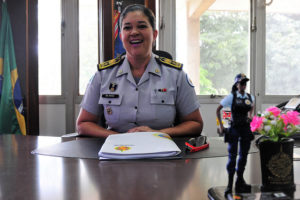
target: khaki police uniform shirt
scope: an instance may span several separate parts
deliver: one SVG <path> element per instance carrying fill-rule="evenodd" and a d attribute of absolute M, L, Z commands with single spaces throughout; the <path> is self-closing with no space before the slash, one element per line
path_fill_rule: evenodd
<path fill-rule="evenodd" d="M 139 126 L 148 126 L 153 129 L 160 129 L 172 127 L 174 122 L 175 116 L 183 117 L 191 113 L 200 107 L 193 87 L 187 75 L 183 70 L 168 66 L 157 62 L 155 58 L 156 55 L 152 54 L 150 61 L 143 75 L 137 85 L 131 72 L 129 63 L 126 57 L 121 65 L 117 65 L 97 72 L 91 80 L 87 87 L 86 92 L 81 104 L 82 108 L 95 115 L 102 116 L 104 112 L 105 120 L 109 129 L 120 133 L 125 132 L 134 127 Z"/>

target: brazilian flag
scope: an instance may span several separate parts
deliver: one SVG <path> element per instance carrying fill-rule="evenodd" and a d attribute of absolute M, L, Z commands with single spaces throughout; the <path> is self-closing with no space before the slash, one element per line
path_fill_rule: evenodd
<path fill-rule="evenodd" d="M 23 101 L 17 70 L 15 55 L 13 39 L 11 26 L 9 17 L 7 9 L 7 4 L 5 1 L 2 5 L 2 14 L 0 34 L 0 134 L 21 134 L 26 135 L 26 128 L 23 110 Z"/>

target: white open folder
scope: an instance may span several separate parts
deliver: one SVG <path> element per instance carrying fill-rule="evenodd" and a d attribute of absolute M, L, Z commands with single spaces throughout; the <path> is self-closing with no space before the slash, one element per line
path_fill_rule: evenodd
<path fill-rule="evenodd" d="M 105 141 L 98 154 L 100 160 L 103 159 L 134 159 L 151 158 L 155 158 L 175 156 L 181 153 L 181 151 L 169 135 L 164 133 L 158 132 L 137 132 L 133 133 L 128 133 L 109 135 Z"/>

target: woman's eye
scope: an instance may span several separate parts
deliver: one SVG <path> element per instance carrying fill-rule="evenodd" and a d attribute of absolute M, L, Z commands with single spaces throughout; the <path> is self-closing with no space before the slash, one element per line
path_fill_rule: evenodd
<path fill-rule="evenodd" d="M 132 28 L 130 26 L 127 26 L 123 27 L 123 30 L 130 30 Z"/>
<path fill-rule="evenodd" d="M 147 25 L 139 25 L 138 28 L 143 29 L 147 28 Z"/>

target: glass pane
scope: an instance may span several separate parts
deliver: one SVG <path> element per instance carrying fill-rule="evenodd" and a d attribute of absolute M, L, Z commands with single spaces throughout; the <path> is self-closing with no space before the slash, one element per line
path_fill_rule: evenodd
<path fill-rule="evenodd" d="M 249 36 L 250 0 L 209 0 L 205 1 L 193 0 L 176 0 L 176 61 L 184 63 L 184 69 L 188 74 L 195 86 L 196 93 L 202 95 L 211 95 L 209 94 L 224 95 L 230 93 L 235 75 L 241 72 L 249 76 L 250 69 L 249 62 Z"/>
<path fill-rule="evenodd" d="M 39 45 L 38 50 L 39 58 L 38 56 L 39 72 L 39 95 L 61 95 L 61 0 L 39 0 L 38 5 L 38 43 Z"/>
<path fill-rule="evenodd" d="M 299 10 L 300 0 L 286 0 L 284 1 L 274 1 L 271 5 L 266 7 L 266 81 L 265 86 L 267 95 L 296 95 L 300 94 L 299 73 L 300 75 L 300 39 L 300 8 Z"/>
<path fill-rule="evenodd" d="M 80 69 L 79 74 L 79 91 L 80 95 L 84 94 L 87 85 L 91 77 L 93 76 L 97 69 L 98 59 L 98 7 L 97 0 L 80 0 L 79 3 L 79 65 Z"/>

